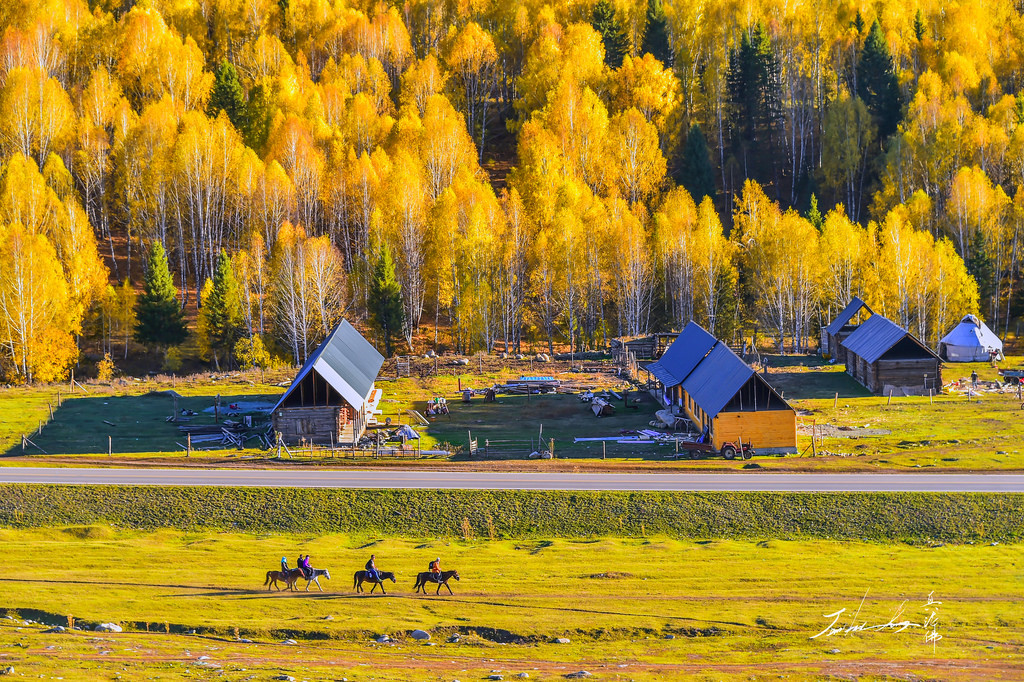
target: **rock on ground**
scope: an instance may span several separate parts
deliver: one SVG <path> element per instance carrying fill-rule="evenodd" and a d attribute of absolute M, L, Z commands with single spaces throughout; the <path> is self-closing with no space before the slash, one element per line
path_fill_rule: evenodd
<path fill-rule="evenodd" d="M 421 629 L 417 629 L 410 632 L 410 637 L 417 640 L 429 640 L 432 636 L 427 632 Z"/>
<path fill-rule="evenodd" d="M 101 623 L 94 628 L 95 631 L 100 632 L 110 632 L 119 633 L 123 632 L 123 628 L 115 623 Z"/>
<path fill-rule="evenodd" d="M 559 644 L 567 644 L 571 643 L 571 639 L 563 637 L 555 638 L 555 642 Z"/>

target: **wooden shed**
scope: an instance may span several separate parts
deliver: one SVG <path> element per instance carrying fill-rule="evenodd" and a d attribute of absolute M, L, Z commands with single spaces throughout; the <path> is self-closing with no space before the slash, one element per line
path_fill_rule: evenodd
<path fill-rule="evenodd" d="M 773 454 L 797 452 L 796 411 L 758 374 L 728 347 L 696 323 L 690 321 L 658 362 L 649 364 L 646 368 L 660 383 L 655 396 L 676 414 L 685 414 L 700 431 L 706 431 L 710 442 L 719 450 L 725 442 L 744 442 L 752 444 L 758 453 Z"/>
<path fill-rule="evenodd" d="M 711 351 L 684 380 L 682 387 L 685 411 L 689 418 L 707 432 L 714 447 L 719 450 L 725 442 L 750 442 L 760 454 L 796 453 L 797 449 L 796 412 L 767 382 L 761 375 L 755 372 L 725 344 L 718 342 Z"/>
<path fill-rule="evenodd" d="M 829 355 L 838 363 L 846 363 L 846 356 L 842 343 L 860 326 L 853 323 L 854 318 L 863 310 L 870 314 L 874 313 L 861 298 L 855 296 L 850 302 L 828 326 L 821 331 L 821 339 L 820 350 L 822 355 Z"/>
<path fill-rule="evenodd" d="M 942 387 L 941 361 L 938 355 L 905 329 L 883 316 L 874 314 L 842 342 L 846 358 L 846 372 L 875 394 L 885 394 L 890 389 L 906 395 L 915 394 L 925 394 L 930 390 L 937 392 Z"/>
<path fill-rule="evenodd" d="M 287 390 L 275 406 L 272 414 L 273 426 L 287 444 L 311 443 L 329 445 L 335 444 L 346 445 L 357 442 L 367 426 L 375 422 L 375 412 L 382 392 L 373 385 L 385 358 L 350 324 L 343 319 L 308 358 Z"/>

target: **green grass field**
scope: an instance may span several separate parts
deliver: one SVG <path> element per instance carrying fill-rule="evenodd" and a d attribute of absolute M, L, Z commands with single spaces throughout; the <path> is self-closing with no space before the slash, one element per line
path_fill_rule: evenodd
<path fill-rule="evenodd" d="M 679 541 L 663 538 L 505 541 L 343 536 L 248 535 L 229 533 L 134 532 L 91 526 L 56 529 L 0 530 L 6 554 L 1 613 L 66 626 L 70 614 L 80 626 L 113 621 L 125 626 L 126 634 L 41 634 L 40 627 L 0 618 L 0 662 L 29 677 L 60 675 L 63 679 L 220 677 L 239 680 L 284 673 L 307 679 L 482 679 L 497 669 L 508 679 L 520 672 L 548 681 L 583 668 L 602 680 L 745 679 L 764 676 L 815 679 L 831 674 L 870 680 L 885 675 L 906 679 L 1019 679 L 1023 672 L 1024 617 L 1018 605 L 1024 586 L 1022 545 L 915 546 L 825 541 Z M 322 593 L 267 593 L 263 587 L 264 572 L 300 552 L 312 554 L 314 564 L 332 571 Z M 412 595 L 413 575 L 436 555 L 463 575 L 450 597 Z M 902 609 L 900 619 L 923 625 L 932 609 L 938 614 L 936 627 L 842 633 L 813 639 L 840 609 L 860 613 L 852 622 L 883 625 Z M 380 567 L 400 575 L 386 597 L 354 595 L 351 576 L 373 552 Z M 432 632 L 434 647 L 406 637 L 417 627 Z M 398 641 L 383 646 L 370 641 L 383 633 Z M 927 643 L 926 632 L 936 632 L 942 639 Z M 930 596 L 942 605 L 924 606 Z"/>
<path fill-rule="evenodd" d="M 799 471 L 866 471 L 932 468 L 954 471 L 977 470 L 1015 471 L 1024 468 L 1017 441 L 1024 437 L 1024 413 L 1014 391 L 987 392 L 969 402 L 963 394 L 884 398 L 870 395 L 839 368 L 810 356 L 773 356 L 769 378 L 798 411 L 800 456 L 757 458 L 756 463 L 765 469 Z M 519 370 L 507 369 L 483 374 L 447 375 L 382 381 L 384 415 L 396 423 L 417 423 L 407 410 L 425 411 L 426 400 L 435 395 L 448 396 L 452 414 L 432 419 L 429 426 L 420 428 L 422 449 L 444 449 L 457 453 L 449 465 L 460 466 L 467 457 L 469 435 L 516 460 L 553 437 L 556 456 L 570 461 L 572 466 L 726 470 L 742 468 L 742 463 L 714 460 L 669 462 L 672 446 L 588 442 L 573 444 L 574 437 L 615 436 L 622 430 L 648 427 L 657 405 L 645 394 L 639 410 L 625 410 L 620 402 L 614 416 L 598 419 L 573 395 L 501 396 L 496 404 L 476 398 L 467 406 L 456 398 L 458 385 L 481 388 L 520 374 Z M 119 462 L 225 465 L 241 459 L 257 461 L 277 453 L 257 450 L 195 450 L 192 460 L 183 459 L 182 434 L 164 419 L 173 411 L 173 399 L 157 392 L 173 388 L 170 382 L 152 379 L 113 387 L 89 384 L 90 394 L 69 396 L 63 386 L 62 406 L 58 408 L 56 387 L 19 387 L 0 390 L 0 448 L 7 453 L 6 464 L 68 463 L 103 464 L 109 442 Z M 173 389 L 182 395 L 178 407 L 202 411 L 220 394 L 224 405 L 239 399 L 273 400 L 284 390 L 277 384 L 291 375 L 284 371 L 263 377 L 238 373 L 214 380 L 198 377 L 174 382 Z M 976 369 L 983 381 L 998 379 L 995 370 L 983 363 L 946 366 L 947 379 L 967 378 Z M 22 456 L 21 435 L 26 434 L 52 458 L 29 445 Z M 586 382 L 589 375 L 563 373 L 560 378 Z M 213 423 L 213 416 L 202 412 L 192 423 Z M 812 428 L 818 435 L 813 453 L 811 447 Z M 1005 365 L 1016 366 L 1021 358 L 1012 358 Z"/>

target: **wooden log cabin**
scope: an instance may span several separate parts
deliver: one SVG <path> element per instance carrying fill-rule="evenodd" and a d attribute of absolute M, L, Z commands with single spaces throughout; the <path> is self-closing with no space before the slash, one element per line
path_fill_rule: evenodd
<path fill-rule="evenodd" d="M 847 373 L 875 394 L 887 394 L 889 390 L 905 395 L 922 395 L 933 389 L 937 393 L 942 387 L 941 361 L 938 355 L 905 329 L 881 315 L 875 314 L 857 328 L 842 344 L 845 352 Z"/>
<path fill-rule="evenodd" d="M 866 311 L 869 315 L 874 313 L 870 308 L 860 297 L 854 297 L 851 301 L 827 327 L 822 330 L 820 349 L 822 355 L 830 356 L 836 362 L 841 364 L 846 362 L 845 350 L 841 344 L 860 326 L 853 323 L 855 317 L 862 311 Z"/>
<path fill-rule="evenodd" d="M 285 393 L 281 397 L 272 412 L 273 427 L 287 444 L 351 445 L 357 442 L 368 425 L 375 422 L 375 414 L 382 392 L 373 385 L 385 358 L 350 324 L 343 319 L 308 358 Z"/>
<path fill-rule="evenodd" d="M 684 414 L 718 451 L 728 442 L 751 443 L 758 453 L 767 454 L 793 453 L 797 451 L 796 411 L 759 375 L 728 347 L 697 324 L 691 321 L 658 363 L 653 363 L 645 368 L 659 381 L 658 398 L 677 414 Z"/>

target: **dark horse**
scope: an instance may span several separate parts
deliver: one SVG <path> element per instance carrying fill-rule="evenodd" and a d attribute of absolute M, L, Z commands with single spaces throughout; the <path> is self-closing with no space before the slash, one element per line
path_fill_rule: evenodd
<path fill-rule="evenodd" d="M 360 570 L 355 572 L 354 577 L 354 589 L 358 592 L 364 592 L 362 585 L 365 582 L 372 584 L 371 595 L 379 584 L 383 594 L 386 594 L 383 582 L 389 578 L 393 583 L 396 582 L 395 574 L 391 572 L 377 571 L 377 578 L 371 578 L 366 570 Z"/>
<path fill-rule="evenodd" d="M 280 581 L 284 583 L 288 589 L 294 590 L 296 582 L 303 572 L 298 568 L 285 571 L 281 571 L 275 570 L 267 571 L 264 585 L 268 587 L 268 592 L 274 585 L 280 592 L 281 588 L 277 583 Z"/>
<path fill-rule="evenodd" d="M 461 579 L 457 570 L 442 571 L 439 575 L 429 571 L 419 573 L 417 579 L 415 586 L 415 591 L 418 592 L 422 589 L 423 593 L 426 594 L 426 585 L 435 583 L 438 585 L 436 594 L 439 594 L 440 586 L 445 586 L 449 591 L 449 593 L 454 595 L 448 582 L 452 578 L 458 581 Z"/>

